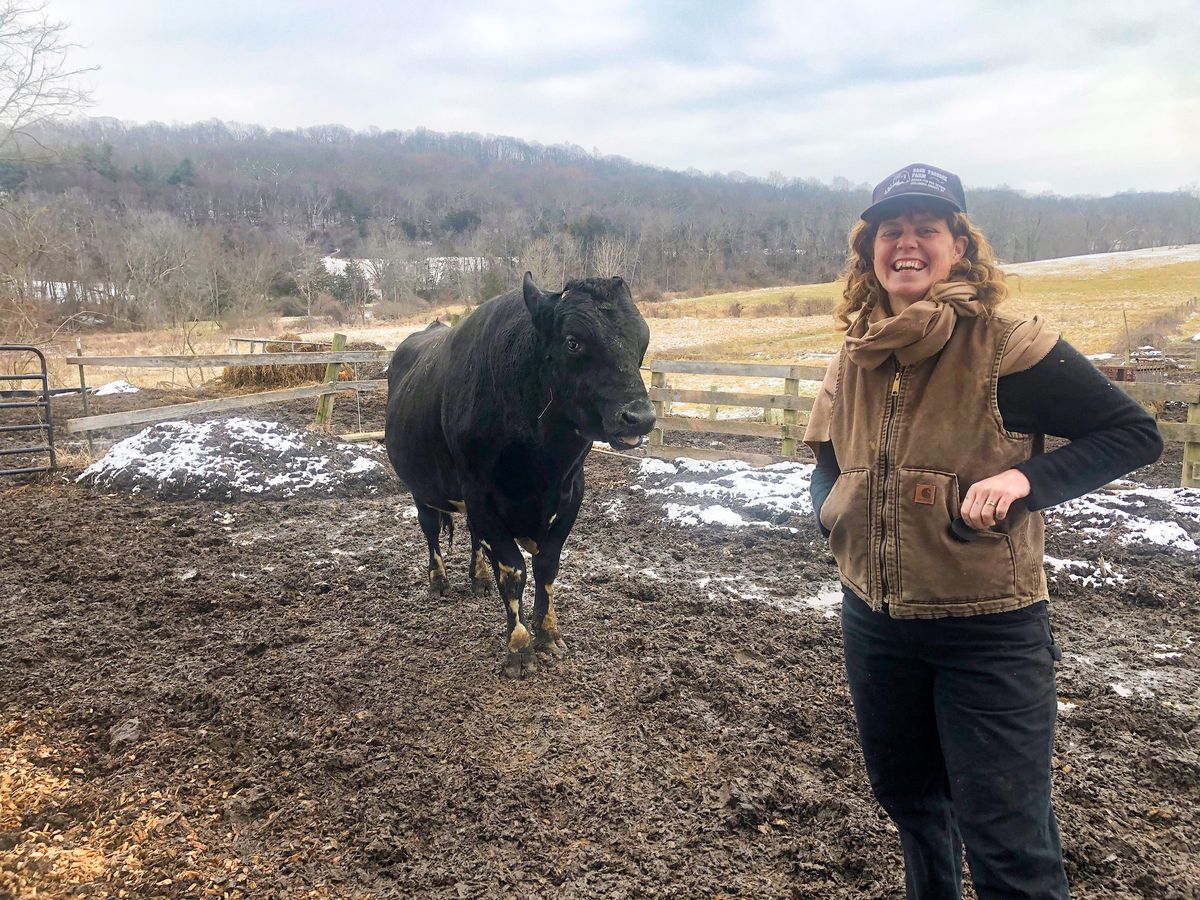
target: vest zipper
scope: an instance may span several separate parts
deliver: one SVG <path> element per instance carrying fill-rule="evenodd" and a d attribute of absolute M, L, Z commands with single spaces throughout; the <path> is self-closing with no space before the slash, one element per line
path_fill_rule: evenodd
<path fill-rule="evenodd" d="M 889 587 L 887 579 L 887 494 L 889 471 L 889 452 L 903 369 L 896 361 L 896 369 L 891 385 L 883 431 L 883 440 L 881 448 L 881 508 L 880 531 L 880 577 L 884 608 L 888 606 L 888 597 Z"/>

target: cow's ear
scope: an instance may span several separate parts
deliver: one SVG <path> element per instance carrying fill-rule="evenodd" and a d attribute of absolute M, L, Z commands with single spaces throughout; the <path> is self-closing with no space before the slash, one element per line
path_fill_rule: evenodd
<path fill-rule="evenodd" d="M 554 295 L 549 295 L 543 292 L 536 286 L 531 273 L 527 271 L 523 276 L 522 290 L 525 303 L 536 328 L 540 332 L 545 332 L 549 328 L 552 318 L 555 299 Z"/>

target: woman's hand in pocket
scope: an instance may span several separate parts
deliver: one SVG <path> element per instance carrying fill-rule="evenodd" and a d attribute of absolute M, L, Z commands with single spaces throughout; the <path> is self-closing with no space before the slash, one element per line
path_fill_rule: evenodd
<path fill-rule="evenodd" d="M 961 505 L 961 515 L 968 525 L 977 530 L 988 529 L 1006 518 L 1012 503 L 1029 495 L 1031 487 L 1027 477 L 1017 469 L 1009 469 L 1001 473 L 973 484 L 966 493 Z"/>

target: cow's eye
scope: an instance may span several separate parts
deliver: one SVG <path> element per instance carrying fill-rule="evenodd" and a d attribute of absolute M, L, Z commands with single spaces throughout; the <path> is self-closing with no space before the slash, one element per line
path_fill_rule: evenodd
<path fill-rule="evenodd" d="M 582 348 L 582 344 L 575 337 L 568 337 L 566 340 L 566 347 L 569 353 L 576 354 L 580 352 Z"/>

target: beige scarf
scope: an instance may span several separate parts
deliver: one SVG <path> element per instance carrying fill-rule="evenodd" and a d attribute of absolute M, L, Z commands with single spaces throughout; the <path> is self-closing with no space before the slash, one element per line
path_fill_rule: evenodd
<path fill-rule="evenodd" d="M 842 352 L 854 364 L 866 369 L 876 369 L 893 355 L 902 366 L 914 364 L 939 352 L 949 339 L 959 316 L 978 316 L 984 311 L 975 286 L 965 282 L 945 282 L 934 286 L 929 295 L 909 306 L 899 315 L 889 316 L 880 303 L 864 309 L 846 332 L 842 348 L 831 362 L 811 413 L 803 440 L 816 453 L 816 444 L 829 440 L 830 419 Z M 1003 376 L 1028 369 L 1044 358 L 1058 340 L 1059 335 L 1047 327 L 1044 319 L 1035 316 L 1016 327 L 1008 340 L 1002 357 L 999 375 Z"/>

